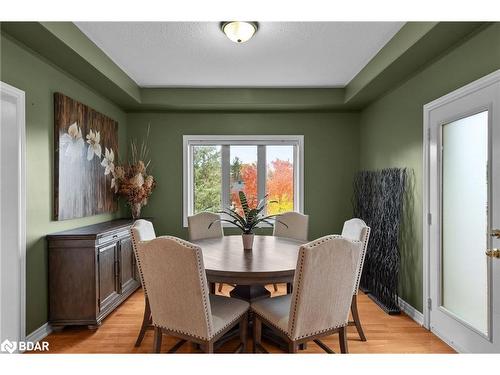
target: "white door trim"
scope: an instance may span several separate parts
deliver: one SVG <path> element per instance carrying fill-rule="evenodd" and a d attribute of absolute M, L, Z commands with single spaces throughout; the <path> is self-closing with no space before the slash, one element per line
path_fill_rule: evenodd
<path fill-rule="evenodd" d="M 423 299 L 424 327 L 430 330 L 430 307 L 428 303 L 430 292 L 430 264 L 429 260 L 430 256 L 430 226 L 435 224 L 436 218 L 430 217 L 430 192 L 431 188 L 430 183 L 430 115 L 431 111 L 453 101 L 496 83 L 500 82 L 500 69 L 460 88 L 429 103 L 424 105 L 423 110 L 423 163 L 424 167 L 423 180 L 423 272 Z"/>
<path fill-rule="evenodd" d="M 0 81 L 0 91 L 10 96 L 16 101 L 17 113 L 17 136 L 19 159 L 19 165 L 17 178 L 19 187 L 17 207 L 19 214 L 19 220 L 18 225 L 19 231 L 17 235 L 19 247 L 18 250 L 19 255 L 20 279 L 20 303 L 21 309 L 20 332 L 20 337 L 21 341 L 25 341 L 26 337 L 26 158 L 25 103 L 25 92 L 10 85 Z"/>

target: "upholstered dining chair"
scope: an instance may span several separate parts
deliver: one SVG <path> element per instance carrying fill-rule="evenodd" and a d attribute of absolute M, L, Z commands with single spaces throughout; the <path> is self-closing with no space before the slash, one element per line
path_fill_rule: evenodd
<path fill-rule="evenodd" d="M 149 221 L 141 219 L 135 221 L 131 228 L 131 235 L 134 254 L 139 271 L 141 269 L 139 259 L 137 253 L 137 244 L 141 241 L 148 241 L 156 238 L 156 236 L 153 224 Z M 141 326 L 138 337 L 135 344 L 136 347 L 140 346 L 147 330 L 152 328 L 153 330 L 150 306 L 141 271 L 139 272 L 141 284 L 143 289 L 145 300 L 145 307 Z"/>
<path fill-rule="evenodd" d="M 361 255 L 359 261 L 357 275 L 352 298 L 351 311 L 353 321 L 349 321 L 349 326 L 355 326 L 362 342 L 367 340 L 363 330 L 359 316 L 357 304 L 357 298 L 362 271 L 368 243 L 370 235 L 370 229 L 364 221 L 356 217 L 345 222 L 342 231 L 342 237 L 354 240 L 362 241 L 363 245 Z"/>
<path fill-rule="evenodd" d="M 220 219 L 220 215 L 215 213 L 207 212 L 202 212 L 192 216 L 188 216 L 188 233 L 190 241 L 194 241 L 204 239 L 214 238 L 218 238 L 223 237 L 224 233 L 223 232 L 221 221 L 213 222 Z M 211 222 L 213 224 L 210 226 Z"/>
<path fill-rule="evenodd" d="M 202 212 L 192 216 L 188 216 L 188 233 L 190 241 L 194 241 L 203 239 L 216 238 L 220 238 L 224 236 L 223 230 L 221 222 L 216 220 L 220 219 L 220 215 L 214 213 L 208 212 Z M 222 292 L 223 283 L 219 283 L 218 290 L 220 292 Z M 211 225 L 209 224 L 214 223 Z"/>
<path fill-rule="evenodd" d="M 308 241 L 308 225 L 309 217 L 310 216 L 295 212 L 287 212 L 282 214 L 277 217 L 274 225 L 273 236 L 283 237 L 305 241 Z M 274 290 L 275 292 L 279 290 L 276 284 L 273 284 Z M 291 286 L 290 284 L 287 284 L 287 293 L 289 293 Z"/>
<path fill-rule="evenodd" d="M 359 241 L 354 241 L 338 236 L 325 236 L 300 247 L 293 287 L 293 293 L 277 297 L 257 301 L 251 304 L 251 309 L 254 313 L 254 342 L 253 351 L 267 352 L 261 343 L 261 331 L 263 323 L 284 339 L 288 344 L 288 351 L 293 353 L 297 352 L 299 347 L 311 340 L 328 353 L 334 352 L 321 341 L 320 337 L 338 333 L 341 353 L 348 353 L 346 330 L 353 289 L 356 281 L 358 263 L 363 244 Z"/>
<path fill-rule="evenodd" d="M 206 353 L 213 353 L 215 344 L 221 337 L 235 326 L 239 325 L 241 343 L 236 351 L 246 352 L 246 342 L 249 304 L 244 301 L 217 295 L 209 294 L 201 249 L 193 244 L 175 237 L 163 236 L 152 240 L 137 243 L 138 255 L 152 313 L 153 324 L 155 328 L 154 345 L 154 352 L 160 352 L 163 333 L 179 338 L 179 342 L 172 347 L 168 352 L 174 352 L 187 341 L 197 343 Z"/>
<path fill-rule="evenodd" d="M 308 241 L 308 226 L 309 216 L 296 212 L 287 212 L 279 215 L 276 219 L 277 219 L 274 225 L 273 235 L 275 236 L 288 238 L 300 240 L 304 241 Z"/>

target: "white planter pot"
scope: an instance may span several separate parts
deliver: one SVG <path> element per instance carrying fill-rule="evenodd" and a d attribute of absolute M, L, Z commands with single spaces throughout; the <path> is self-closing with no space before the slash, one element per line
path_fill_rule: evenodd
<path fill-rule="evenodd" d="M 254 234 L 242 234 L 242 236 L 243 246 L 244 250 L 251 250 L 253 246 L 254 236 Z"/>

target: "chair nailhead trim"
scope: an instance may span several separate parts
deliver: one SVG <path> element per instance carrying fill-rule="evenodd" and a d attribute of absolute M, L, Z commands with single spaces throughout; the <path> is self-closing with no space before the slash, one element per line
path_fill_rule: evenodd
<path fill-rule="evenodd" d="M 355 287 L 353 295 L 357 295 L 359 291 L 359 287 L 363 269 L 364 261 L 366 254 L 368 241 L 371 230 L 371 228 L 367 226 L 366 229 L 365 237 L 362 241 L 363 243 L 363 247 L 362 251 L 360 255 L 360 265 L 358 271 Z"/>
<path fill-rule="evenodd" d="M 191 247 L 195 250 L 195 254 L 197 259 L 200 285 L 202 290 L 202 295 L 205 314 L 205 320 L 207 325 L 208 335 L 210 337 L 212 337 L 212 333 L 213 329 L 212 324 L 211 314 L 209 314 L 209 303 L 207 299 L 208 286 L 206 284 L 206 278 L 204 278 L 202 262 L 200 254 L 201 252 L 201 248 L 192 246 L 194 247 Z"/>
<path fill-rule="evenodd" d="M 301 247 L 300 252 L 299 270 L 297 280 L 297 288 L 294 287 L 293 290 L 292 300 L 294 303 L 292 311 L 290 318 L 289 325 L 290 328 L 287 334 L 291 337 L 294 331 L 296 322 L 296 315 L 298 302 L 298 298 L 300 294 L 300 291 L 302 283 L 303 268 L 305 256 L 305 251 L 304 247 Z"/>
<path fill-rule="evenodd" d="M 300 257 L 299 270 L 297 280 L 297 288 L 293 288 L 293 295 L 292 299 L 294 303 L 290 318 L 289 324 L 291 325 L 290 330 L 287 334 L 292 340 L 295 340 L 311 336 L 318 334 L 347 325 L 347 320 L 345 323 L 332 327 L 311 333 L 308 333 L 294 339 L 292 337 L 292 333 L 294 332 L 296 321 L 296 316 L 298 301 L 297 297 L 301 288 L 301 285 L 303 273 L 303 268 L 305 256 L 305 249 L 311 249 L 319 245 L 331 240 L 338 238 L 342 238 L 342 236 L 336 235 L 328 235 L 310 243 L 301 246 L 300 253 Z M 356 243 L 361 243 L 361 241 L 350 241 Z"/>
<path fill-rule="evenodd" d="M 244 313 L 237 315 L 224 326 L 216 332 L 207 337 L 197 335 L 180 330 L 176 329 L 173 329 L 159 324 L 153 321 L 153 325 L 157 327 L 165 329 L 169 331 L 196 338 L 203 340 L 209 340 L 214 337 L 240 318 L 245 314 L 248 312 L 246 310 Z M 154 321 L 154 316 L 153 319 Z"/>
<path fill-rule="evenodd" d="M 317 331 L 300 336 L 294 339 L 292 338 L 294 340 L 298 340 L 307 337 L 312 336 L 326 332 L 338 328 L 347 326 L 347 322 L 343 324 L 337 325 L 329 328 Z"/>
<path fill-rule="evenodd" d="M 209 340 L 209 337 L 205 337 L 197 335 L 180 330 L 176 329 L 173 329 L 159 324 L 155 322 L 153 322 L 153 325 L 157 327 L 165 329 L 172 332 L 178 333 L 184 335 L 189 336 L 203 340 Z"/>
<path fill-rule="evenodd" d="M 244 313 L 237 315 L 234 316 L 232 320 L 231 320 L 225 325 L 216 332 L 214 332 L 214 334 L 210 337 L 214 337 L 215 336 L 226 329 L 229 326 L 239 319 L 245 314 L 248 312 L 246 310 Z"/>
<path fill-rule="evenodd" d="M 347 323 L 338 325 L 325 329 L 317 331 L 300 336 L 296 338 L 293 338 L 290 332 L 288 332 L 272 322 L 272 319 L 269 318 L 258 312 L 253 309 L 251 310 L 256 314 L 260 316 L 273 326 L 285 334 L 292 340 L 296 340 L 307 337 L 312 336 L 338 328 L 347 326 Z"/>
<path fill-rule="evenodd" d="M 138 247 L 137 240 L 134 235 L 134 233 L 132 229 L 130 229 L 134 254 L 138 268 L 142 287 L 146 298 L 147 296 L 147 291 L 146 286 L 144 281 L 144 277 L 138 252 Z"/>
<path fill-rule="evenodd" d="M 263 318 L 273 326 L 279 330 L 284 333 L 289 337 L 290 337 L 289 333 L 285 330 L 272 322 L 272 319 L 259 312 L 258 312 L 253 308 L 252 307 L 252 311 L 256 314 L 262 317 Z"/>

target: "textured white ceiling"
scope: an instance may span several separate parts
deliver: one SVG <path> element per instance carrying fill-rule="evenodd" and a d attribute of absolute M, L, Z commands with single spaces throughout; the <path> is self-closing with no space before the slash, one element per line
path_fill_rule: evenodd
<path fill-rule="evenodd" d="M 259 22 L 259 29 L 251 40 L 243 44 L 236 44 L 226 38 L 217 22 L 76 22 L 78 27 L 140 86 L 147 87 L 341 87 L 346 85 L 402 27 L 403 22 Z"/>

